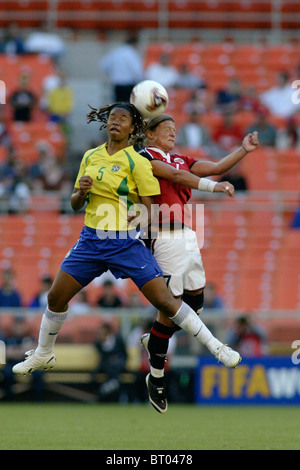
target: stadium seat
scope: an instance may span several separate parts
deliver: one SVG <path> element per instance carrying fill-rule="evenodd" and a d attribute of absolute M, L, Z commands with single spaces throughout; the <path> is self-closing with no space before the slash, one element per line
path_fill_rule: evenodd
<path fill-rule="evenodd" d="M 39 157 L 39 149 L 41 146 L 45 146 L 52 150 L 56 156 L 62 160 L 65 158 L 66 141 L 58 124 L 50 122 L 30 122 L 26 123 L 14 122 L 9 125 L 9 130 L 11 137 L 13 146 L 15 147 L 16 151 L 20 158 L 28 163 L 32 163 L 37 161 Z"/>
<path fill-rule="evenodd" d="M 51 59 L 47 56 L 31 54 L 29 55 L 25 54 L 25 55 L 14 56 L 8 55 L 0 55 L 0 64 L 1 78 L 6 84 L 8 100 L 10 95 L 18 85 L 20 74 L 23 73 L 29 74 L 30 80 L 30 86 L 36 95 L 40 98 L 43 88 L 43 81 L 46 76 L 53 75 L 55 72 L 55 67 Z"/>
<path fill-rule="evenodd" d="M 282 310 L 295 310 L 299 309 L 300 303 L 300 288 L 299 267 L 293 268 L 289 267 L 284 269 L 280 266 L 276 274 L 274 281 L 274 292 L 272 306 L 273 309 Z"/>

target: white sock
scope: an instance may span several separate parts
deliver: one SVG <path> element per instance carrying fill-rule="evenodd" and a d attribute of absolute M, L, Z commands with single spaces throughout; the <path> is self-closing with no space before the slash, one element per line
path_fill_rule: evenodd
<path fill-rule="evenodd" d="M 176 313 L 171 319 L 174 323 L 187 332 L 191 334 L 198 340 L 207 347 L 212 354 L 216 353 L 218 348 L 223 345 L 219 340 L 215 338 L 211 332 L 202 321 L 198 315 L 183 301 L 180 308 Z"/>
<path fill-rule="evenodd" d="M 67 317 L 68 311 L 60 313 L 51 312 L 47 307 L 43 315 L 41 323 L 39 335 L 38 346 L 35 353 L 39 355 L 46 355 L 51 354 L 54 350 L 54 346 L 58 333 L 62 327 Z"/>
<path fill-rule="evenodd" d="M 164 369 L 159 369 L 153 368 L 150 364 L 150 372 L 153 377 L 158 378 L 164 377 Z"/>

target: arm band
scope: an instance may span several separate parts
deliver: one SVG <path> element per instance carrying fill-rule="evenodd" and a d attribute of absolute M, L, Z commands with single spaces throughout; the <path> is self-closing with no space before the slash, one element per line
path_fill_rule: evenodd
<path fill-rule="evenodd" d="M 218 183 L 207 178 L 200 178 L 200 180 L 198 184 L 198 190 L 201 191 L 206 191 L 213 192 L 216 184 Z"/>

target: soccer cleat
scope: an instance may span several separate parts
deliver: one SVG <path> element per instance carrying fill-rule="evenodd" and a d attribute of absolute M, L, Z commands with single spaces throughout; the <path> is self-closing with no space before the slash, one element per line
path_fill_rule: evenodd
<path fill-rule="evenodd" d="M 150 360 L 150 355 L 148 347 L 148 345 L 150 337 L 150 333 L 146 333 L 142 335 L 141 340 L 140 340 L 142 345 L 145 349 L 146 350 L 148 355 L 148 359 Z M 167 357 L 165 357 L 165 362 L 167 362 Z"/>
<path fill-rule="evenodd" d="M 146 383 L 148 391 L 149 399 L 152 406 L 160 413 L 166 413 L 167 411 L 168 406 L 167 399 L 166 399 L 164 387 L 159 387 L 151 383 L 150 378 L 150 373 L 149 373 L 146 378 Z"/>
<path fill-rule="evenodd" d="M 141 341 L 141 344 L 145 349 L 147 351 L 148 357 L 150 360 L 150 355 L 148 347 L 148 345 L 150 337 L 150 333 L 147 333 L 143 334 L 140 341 Z"/>
<path fill-rule="evenodd" d="M 226 345 L 221 345 L 218 349 L 215 355 L 219 362 L 222 362 L 226 367 L 231 368 L 235 368 L 239 363 L 242 359 L 239 353 L 235 351 Z"/>
<path fill-rule="evenodd" d="M 15 365 L 12 370 L 14 373 L 22 375 L 30 375 L 33 371 L 38 370 L 48 370 L 53 368 L 56 362 L 56 358 L 53 352 L 46 356 L 40 356 L 36 355 L 34 350 L 30 350 L 25 353 L 25 360 Z"/>

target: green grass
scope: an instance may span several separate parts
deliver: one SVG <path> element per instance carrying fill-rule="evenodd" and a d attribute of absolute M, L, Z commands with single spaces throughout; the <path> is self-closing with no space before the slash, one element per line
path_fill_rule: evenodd
<path fill-rule="evenodd" d="M 0 450 L 7 450 L 139 450 L 293 450 L 298 450 L 300 446 L 300 407 L 203 407 L 191 405 L 170 405 L 167 414 L 161 415 L 148 405 L 100 405 L 51 403 L 45 404 L 1 403 L 0 408 Z"/>

